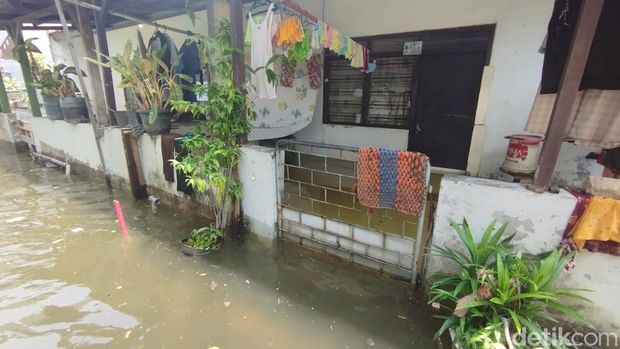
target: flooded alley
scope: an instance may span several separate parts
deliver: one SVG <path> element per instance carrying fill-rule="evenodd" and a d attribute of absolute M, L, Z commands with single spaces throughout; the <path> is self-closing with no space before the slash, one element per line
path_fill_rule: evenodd
<path fill-rule="evenodd" d="M 135 202 L 125 193 L 108 191 L 104 184 L 75 175 L 67 178 L 61 170 L 32 162 L 27 154 L 16 154 L 10 150 L 0 149 L 0 305 L 0 348 L 58 348 L 81 347 L 132 348 L 202 348 L 241 349 L 264 348 L 436 348 L 431 337 L 437 326 L 425 309 L 424 300 L 412 300 L 410 285 L 375 274 L 338 260 L 311 252 L 293 244 L 277 242 L 276 246 L 249 238 L 244 242 L 228 239 L 220 251 L 204 257 L 188 257 L 181 254 L 178 243 L 191 229 L 208 224 L 203 219 L 164 208 L 154 215 L 147 202 Z M 111 207 L 112 198 L 123 203 L 131 238 L 122 238 Z"/>

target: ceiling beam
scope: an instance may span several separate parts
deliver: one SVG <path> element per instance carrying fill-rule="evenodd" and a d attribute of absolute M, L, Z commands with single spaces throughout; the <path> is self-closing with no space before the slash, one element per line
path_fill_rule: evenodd
<path fill-rule="evenodd" d="M 56 11 L 55 6 L 52 5 L 20 16 L 7 20 L 0 21 L 0 25 L 4 26 L 12 24 L 16 24 L 26 22 L 34 22 L 43 17 L 53 15 Z"/>

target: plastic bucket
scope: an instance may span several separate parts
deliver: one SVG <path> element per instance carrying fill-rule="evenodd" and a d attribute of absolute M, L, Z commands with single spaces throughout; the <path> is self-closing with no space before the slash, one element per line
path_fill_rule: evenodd
<path fill-rule="evenodd" d="M 502 168 L 510 173 L 525 174 L 530 174 L 535 172 L 542 143 L 544 137 L 532 135 L 513 135 L 505 137 L 510 139 L 506 156 Z"/>
<path fill-rule="evenodd" d="M 64 117 L 64 121 L 71 123 L 78 123 L 89 122 L 88 110 L 84 98 L 80 97 L 60 97 L 60 104 Z"/>
<path fill-rule="evenodd" d="M 60 105 L 60 98 L 57 96 L 53 96 L 42 94 L 41 97 L 42 97 L 43 105 L 45 111 L 45 115 L 48 119 L 55 120 L 63 120 L 64 116 Z"/>

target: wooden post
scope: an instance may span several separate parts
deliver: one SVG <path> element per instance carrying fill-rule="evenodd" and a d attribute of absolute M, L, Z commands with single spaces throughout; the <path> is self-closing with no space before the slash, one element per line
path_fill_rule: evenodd
<path fill-rule="evenodd" d="M 233 53 L 232 59 L 233 61 L 233 79 L 236 86 L 240 88 L 245 80 L 245 71 L 244 56 L 243 52 L 244 48 L 243 35 L 243 17 L 242 0 L 230 0 L 229 3 L 230 8 L 231 40 L 232 47 L 240 51 L 240 53 Z"/>
<path fill-rule="evenodd" d="M 110 120 L 106 106 L 105 96 L 103 92 L 103 83 L 99 68 L 99 66 L 93 63 L 87 62 L 88 75 L 90 79 L 95 107 L 96 111 L 94 111 L 98 123 L 105 126 L 110 125 Z M 78 29 L 80 33 L 84 49 L 86 56 L 94 60 L 97 60 L 96 48 L 93 30 L 93 23 L 90 15 L 90 11 L 82 7 L 78 7 L 77 14 Z"/>
<path fill-rule="evenodd" d="M 95 11 L 95 22 L 96 26 L 97 40 L 99 47 L 99 51 L 102 55 L 109 56 L 109 52 L 106 27 L 105 23 L 106 19 L 109 2 L 108 0 L 103 0 L 102 2 L 100 11 Z M 107 104 L 107 109 L 108 113 L 117 110 L 116 105 L 112 75 L 112 68 L 102 67 L 103 75 L 103 80 L 105 96 Z M 108 62 L 106 58 L 100 55 L 100 60 L 104 63 Z M 116 124 L 116 120 L 110 116 L 110 120 Z"/>
<path fill-rule="evenodd" d="M 0 73 L 0 111 L 4 113 L 10 113 L 11 109 L 9 100 L 4 83 L 3 78 Z"/>
<path fill-rule="evenodd" d="M 103 154 L 100 140 L 103 134 L 103 131 L 97 127 L 92 107 L 86 87 L 84 79 L 81 73 L 81 67 L 71 36 L 66 19 L 60 0 L 54 0 L 60 20 L 63 26 L 63 28 L 72 58 L 74 64 L 78 72 L 77 76 L 86 104 L 91 124 L 95 138 L 98 153 L 101 164 L 103 168 L 105 178 L 108 188 L 111 188 L 111 183 L 110 178 L 107 172 L 107 168 L 105 164 L 105 159 Z"/>
<path fill-rule="evenodd" d="M 28 97 L 32 115 L 34 117 L 42 117 L 40 106 L 35 88 L 32 85 L 34 81 L 32 76 L 31 67 L 26 49 L 23 45 L 24 41 L 23 35 L 21 29 L 21 23 L 15 23 L 10 26 L 7 31 L 8 31 L 14 44 L 19 47 L 16 51 L 17 55 L 16 58 L 20 64 L 21 69 Z"/>
<path fill-rule="evenodd" d="M 565 138 L 573 106 L 583 75 L 604 2 L 604 0 L 587 0 L 582 3 L 574 34 L 562 76 L 547 130 L 537 169 L 532 183 L 527 187 L 531 190 L 540 193 L 549 189 L 561 146 Z"/>

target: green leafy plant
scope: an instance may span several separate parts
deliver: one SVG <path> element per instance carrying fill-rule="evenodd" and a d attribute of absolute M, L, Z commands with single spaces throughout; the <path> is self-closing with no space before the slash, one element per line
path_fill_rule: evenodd
<path fill-rule="evenodd" d="M 465 247 L 465 253 L 459 250 L 441 246 L 433 246 L 433 254 L 447 259 L 454 263 L 459 270 L 455 273 L 435 275 L 430 286 L 430 304 L 439 304 L 449 315 L 439 316 L 445 320 L 436 334 L 436 339 L 449 329 L 453 331 L 455 341 L 465 349 L 496 348 L 497 344 L 506 345 L 511 339 L 511 334 L 520 333 L 524 330 L 536 338 L 543 348 L 564 348 L 569 346 L 543 334 L 542 324 L 548 322 L 558 322 L 558 315 L 562 315 L 580 323 L 589 325 L 583 317 L 563 303 L 567 299 L 589 302 L 579 293 L 586 290 L 555 287 L 555 282 L 561 274 L 568 260 L 558 250 L 535 256 L 526 256 L 520 252 L 514 252 L 510 245 L 514 235 L 504 237 L 507 228 L 506 224 L 495 230 L 495 220 L 487 227 L 479 242 L 475 242 L 467 221 L 465 219 L 461 225 L 451 220 L 451 225 Z M 523 348 L 516 345 L 506 347 Z"/>
<path fill-rule="evenodd" d="M 122 76 L 118 87 L 131 89 L 135 93 L 136 101 L 141 112 L 149 112 L 149 122 L 154 123 L 159 112 L 169 110 L 171 100 L 179 99 L 182 95 L 182 90 L 179 80 L 191 81 L 186 75 L 176 73 L 176 68 L 178 61 L 172 62 L 171 68 L 159 57 L 160 53 L 148 51 L 143 55 L 139 50 L 132 47 L 132 43 L 128 40 L 122 53 L 107 58 L 107 64 L 87 57 L 88 61 L 117 71 Z"/>
<path fill-rule="evenodd" d="M 15 92 L 20 90 L 19 84 L 15 78 L 8 76 L 3 76 L 3 82 L 7 92 Z"/>
<path fill-rule="evenodd" d="M 195 35 L 188 39 L 198 43 L 203 67 L 210 72 L 209 86 L 197 85 L 194 89 L 195 93 L 208 95 L 208 101 L 203 103 L 174 100 L 170 102 L 172 109 L 178 112 L 190 112 L 196 119 L 205 118 L 199 121 L 192 135 L 184 139 L 183 146 L 189 154 L 172 161 L 174 167 L 185 173 L 189 185 L 206 198 L 212 210 L 215 221 L 215 228 L 225 231 L 229 224 L 232 204 L 242 196 L 242 186 L 237 177 L 236 170 L 241 152 L 238 138 L 252 130 L 248 118 L 255 118 L 256 114 L 248 97 L 247 86 L 237 88 L 233 81 L 232 55 L 239 52 L 231 46 L 230 23 L 225 19 L 220 21 L 216 35 L 214 40 L 201 35 Z"/>
<path fill-rule="evenodd" d="M 216 248 L 222 236 L 222 231 L 212 226 L 208 227 L 203 227 L 198 229 L 194 229 L 186 241 L 186 244 L 196 249 L 209 250 Z"/>
<path fill-rule="evenodd" d="M 53 67 L 44 69 L 40 72 L 39 76 L 32 85 L 36 88 L 41 89 L 41 93 L 45 95 L 51 96 L 74 97 L 79 91 L 74 81 L 70 76 L 77 74 L 77 69 L 71 66 L 67 66 L 63 64 L 58 64 Z M 87 75 L 83 72 L 81 72 L 83 76 Z"/>

